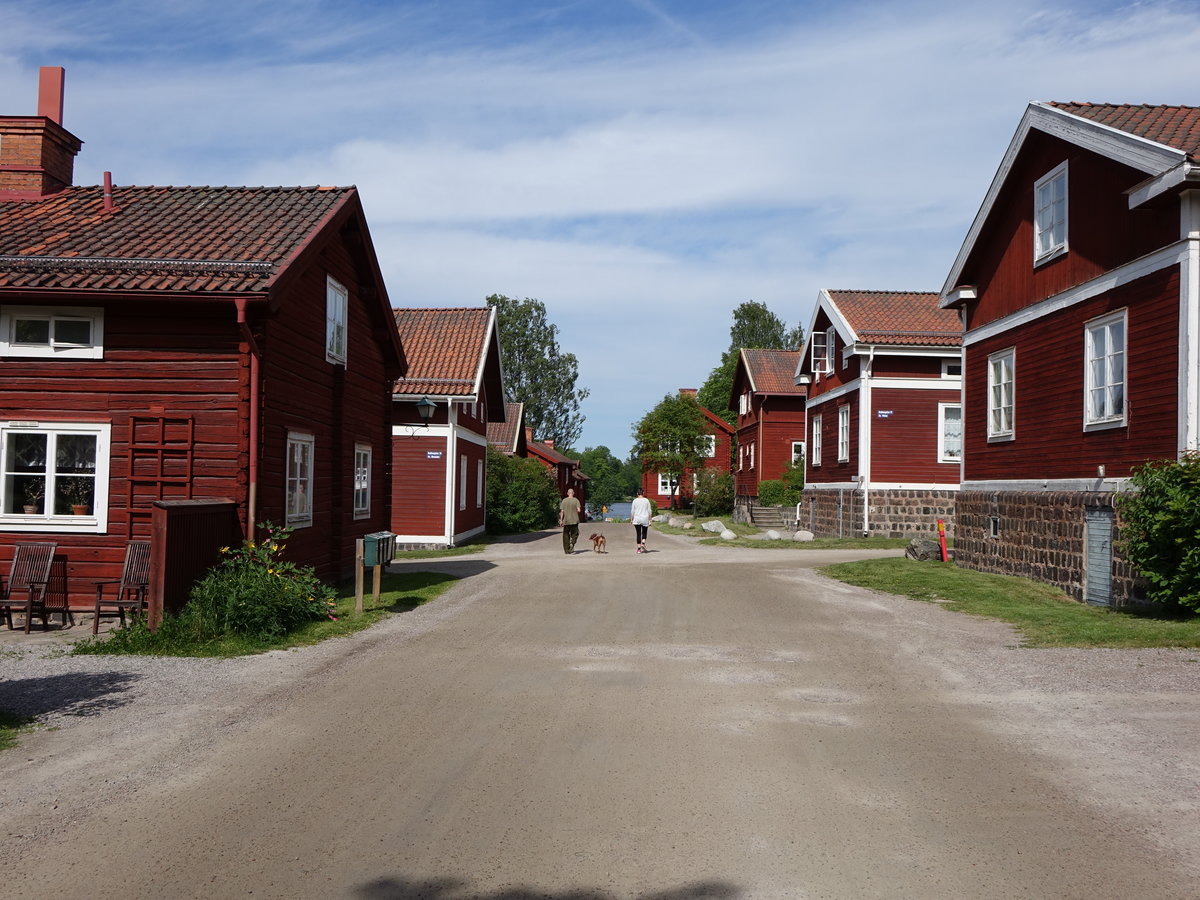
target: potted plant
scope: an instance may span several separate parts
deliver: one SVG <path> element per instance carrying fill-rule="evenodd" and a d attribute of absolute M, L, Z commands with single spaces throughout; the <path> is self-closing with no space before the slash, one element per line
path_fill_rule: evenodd
<path fill-rule="evenodd" d="M 37 514 L 40 510 L 41 502 L 44 498 L 45 488 L 45 479 L 40 476 L 26 480 L 24 491 L 24 505 L 23 510 L 25 514 Z"/>
<path fill-rule="evenodd" d="M 93 484 L 91 478 L 76 477 L 63 480 L 63 494 L 71 503 L 73 515 L 88 515 L 93 498 Z"/>

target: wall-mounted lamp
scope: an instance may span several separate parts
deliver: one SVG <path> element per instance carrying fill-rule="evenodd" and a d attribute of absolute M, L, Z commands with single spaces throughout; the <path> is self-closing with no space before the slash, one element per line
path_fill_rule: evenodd
<path fill-rule="evenodd" d="M 417 401 L 416 406 L 417 411 L 423 426 L 428 426 L 436 408 L 436 404 L 426 396 Z"/>

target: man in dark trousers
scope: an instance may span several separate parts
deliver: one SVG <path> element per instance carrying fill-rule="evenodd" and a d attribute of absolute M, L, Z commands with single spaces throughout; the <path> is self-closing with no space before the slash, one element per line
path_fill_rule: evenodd
<path fill-rule="evenodd" d="M 563 541 L 564 553 L 573 554 L 579 533 L 579 526 L 581 515 L 581 507 L 573 489 L 568 489 L 567 495 L 560 504 L 559 525 L 563 527 Z"/>

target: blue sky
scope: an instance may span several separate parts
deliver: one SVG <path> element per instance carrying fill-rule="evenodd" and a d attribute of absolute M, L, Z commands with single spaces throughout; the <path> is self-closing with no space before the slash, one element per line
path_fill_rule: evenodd
<path fill-rule="evenodd" d="M 76 167 L 76 183 L 94 184 L 110 169 L 117 184 L 358 184 L 393 303 L 398 306 L 479 306 L 490 292 L 541 298 L 560 331 L 560 346 L 580 357 L 581 385 L 590 388 L 582 445 L 628 452 L 631 425 L 670 390 L 700 386 L 727 344 L 731 309 L 746 299 L 762 300 L 788 323 L 807 323 L 819 289 L 939 290 L 1026 103 L 1033 100 L 1200 104 L 1200 4 L 1153 0 L 1131 3 L 817 2 L 682 0 L 447 0 L 440 2 L 153 0 L 0 0 L 0 114 L 34 113 L 38 65 L 67 67 L 66 126 L 86 142 Z"/>

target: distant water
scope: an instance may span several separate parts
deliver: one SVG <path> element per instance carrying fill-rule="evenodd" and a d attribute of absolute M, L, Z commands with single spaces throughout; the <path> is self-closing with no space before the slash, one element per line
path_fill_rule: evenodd
<path fill-rule="evenodd" d="M 631 502 L 619 502 L 609 506 L 607 512 L 601 512 L 599 508 L 590 509 L 590 514 L 597 519 L 612 518 L 629 519 L 631 512 Z"/>

